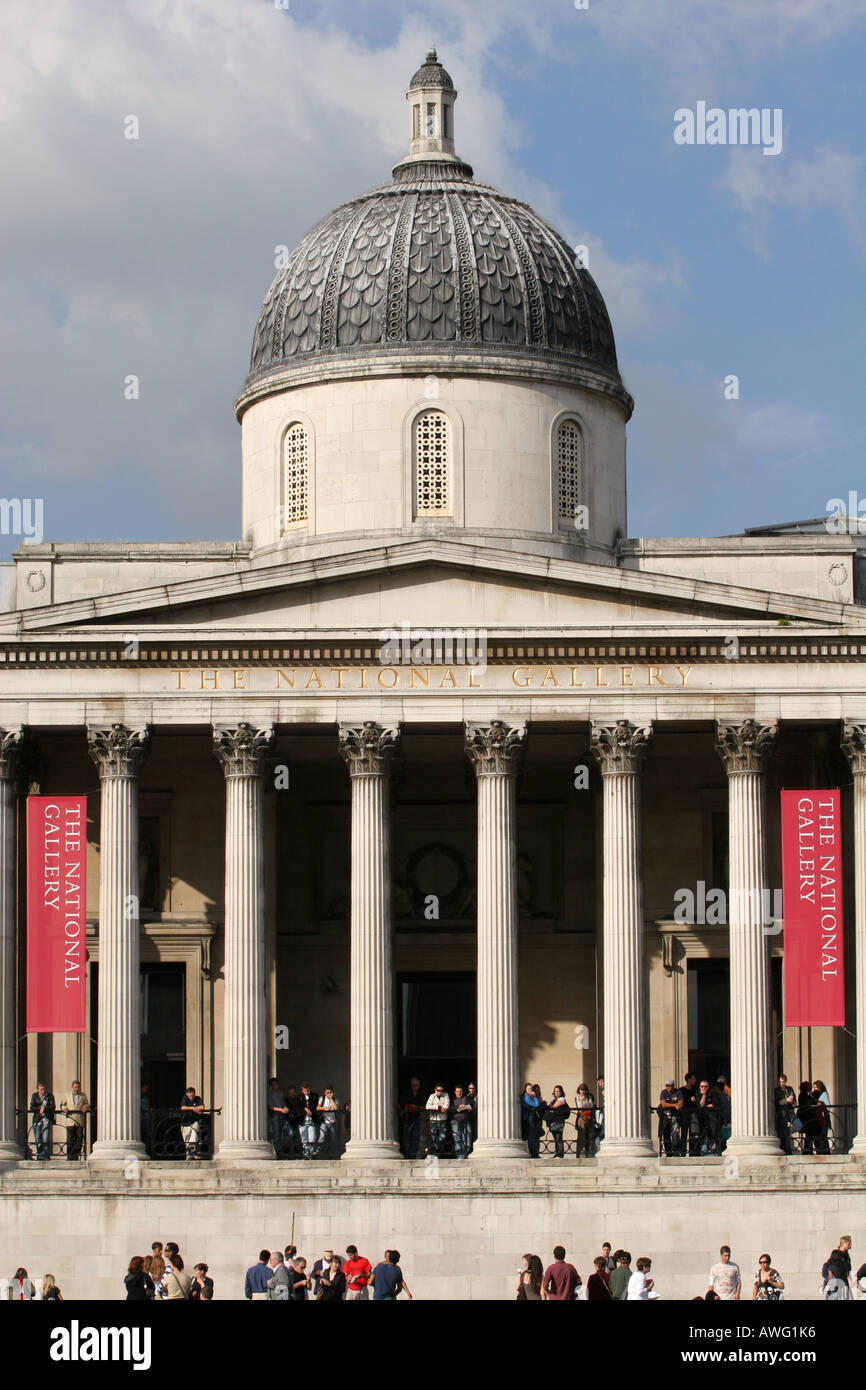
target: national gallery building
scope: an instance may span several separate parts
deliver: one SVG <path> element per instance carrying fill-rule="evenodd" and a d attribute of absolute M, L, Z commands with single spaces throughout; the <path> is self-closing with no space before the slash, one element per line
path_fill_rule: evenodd
<path fill-rule="evenodd" d="M 23 544 L 0 573 L 0 1217 L 8 1265 L 52 1269 L 67 1296 L 117 1296 L 130 1254 L 166 1237 L 211 1265 L 225 1296 L 262 1245 L 288 1242 L 287 1212 L 298 1211 L 297 1245 L 311 1256 L 354 1240 L 372 1258 L 396 1242 L 415 1296 L 453 1298 L 456 1276 L 472 1298 L 510 1297 L 520 1254 L 563 1242 L 584 1276 L 603 1238 L 650 1257 L 663 1296 L 689 1297 L 726 1237 L 745 1268 L 768 1248 L 795 1297 L 813 1296 L 821 1265 L 843 1230 L 866 1240 L 866 624 L 862 536 L 809 525 L 710 539 L 627 539 L 626 427 L 635 405 L 620 377 L 609 314 L 582 257 L 528 206 L 478 180 L 455 148 L 455 84 L 431 50 L 407 90 L 409 148 L 386 182 L 325 216 L 278 268 L 255 325 L 249 373 L 241 391 L 242 540 L 230 543 Z M 27 796 L 87 798 L 85 1031 L 27 1032 Z M 834 965 L 844 972 L 845 1026 L 791 1026 L 786 1019 L 780 792 L 787 788 L 840 790 L 843 890 Z M 597 1158 L 530 1161 L 520 1127 L 524 1083 L 574 1091 L 605 1075 L 604 1137 Z M 416 1075 L 424 1091 L 478 1083 L 477 1140 L 469 1163 L 401 1161 L 397 1102 Z M 352 1102 L 349 1140 L 339 1161 L 276 1163 L 265 1108 L 269 1076 Z M 686 1076 L 731 1081 L 731 1136 L 721 1157 L 660 1157 L 655 1113 L 661 1088 Z M 39 1081 L 60 1100 L 77 1077 L 94 1108 L 82 1162 L 31 1162 L 29 1101 Z M 142 1079 L 154 1113 L 177 1106 L 190 1083 L 208 1108 L 213 1160 L 190 1165 L 146 1155 L 139 1123 Z M 781 1153 L 772 1090 L 781 1071 L 792 1086 L 821 1077 L 831 1099 L 835 1141 L 826 1154 Z M 76 1200 L 94 1236 L 86 1251 L 60 1215 Z"/>

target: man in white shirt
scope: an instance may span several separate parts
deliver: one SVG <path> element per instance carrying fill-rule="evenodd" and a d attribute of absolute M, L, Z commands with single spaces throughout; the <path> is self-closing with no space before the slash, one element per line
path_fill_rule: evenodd
<path fill-rule="evenodd" d="M 739 1265 L 731 1261 L 731 1254 L 730 1247 L 723 1245 L 720 1249 L 720 1261 L 713 1266 L 710 1271 L 708 1288 L 713 1289 L 720 1301 L 739 1301 L 741 1290 L 741 1281 Z"/>
<path fill-rule="evenodd" d="M 648 1301 L 650 1294 L 654 1287 L 654 1281 L 648 1277 L 651 1267 L 651 1260 L 646 1257 L 642 1257 L 637 1260 L 636 1267 L 636 1272 L 632 1274 L 629 1280 L 626 1301 Z"/>
<path fill-rule="evenodd" d="M 435 1155 L 441 1154 L 443 1150 L 447 1136 L 448 1126 L 448 1115 L 450 1107 L 450 1098 L 441 1084 L 437 1084 L 428 1099 L 425 1107 L 428 1119 L 430 1132 L 430 1152 Z"/>

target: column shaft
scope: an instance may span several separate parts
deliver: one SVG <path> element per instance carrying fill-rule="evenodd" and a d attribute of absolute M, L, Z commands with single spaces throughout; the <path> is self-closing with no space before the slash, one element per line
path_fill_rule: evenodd
<path fill-rule="evenodd" d="M 340 750 L 349 768 L 351 780 L 351 866 L 350 1067 L 352 1111 L 351 1136 L 345 1156 L 348 1161 L 392 1160 L 400 1157 L 396 1134 L 394 988 L 390 848 L 390 760 L 399 737 L 398 730 L 368 722 L 361 726 L 340 728 Z"/>
<path fill-rule="evenodd" d="M 274 1159 L 274 1149 L 267 1136 L 267 988 L 264 907 L 263 816 L 263 776 L 266 756 L 273 740 L 273 729 L 260 730 L 243 723 L 234 728 L 214 730 L 214 747 L 226 777 L 225 887 L 224 914 L 225 980 L 223 1137 L 217 1155 L 221 1162 Z"/>
<path fill-rule="evenodd" d="M 466 750 L 476 772 L 478 794 L 477 855 L 477 1041 L 478 1131 L 472 1159 L 526 1158 L 526 1147 L 521 1139 L 520 1116 L 517 884 L 516 877 L 516 776 L 526 736 L 524 726 L 507 726 L 500 720 L 486 725 L 466 725 Z"/>
<path fill-rule="evenodd" d="M 89 751 L 99 767 L 101 783 L 98 1029 L 97 1139 L 90 1158 L 95 1162 L 146 1154 L 140 1136 L 140 941 L 138 850 L 138 773 L 148 740 L 148 732 L 114 725 L 109 730 L 88 730 Z"/>
<path fill-rule="evenodd" d="M 652 727 L 637 727 L 622 719 L 613 725 L 593 724 L 591 745 L 603 775 L 603 838 L 604 872 L 603 919 L 605 1125 L 601 1153 L 603 1159 L 641 1157 L 652 1155 L 646 1087 L 646 993 L 641 848 L 639 767 L 652 738 Z"/>
<path fill-rule="evenodd" d="M 15 777 L 21 740 L 21 732 L 0 729 L 0 1160 L 14 1160 L 23 1157 L 18 1140 L 15 1112 L 16 1096 L 17 1014 L 16 986 L 17 864 L 16 841 L 16 796 Z"/>
<path fill-rule="evenodd" d="M 775 1129 L 772 1096 L 770 1011 L 769 948 L 765 925 L 765 905 L 769 902 L 766 864 L 765 789 L 764 765 L 775 739 L 776 727 L 747 720 L 740 725 L 718 725 L 716 746 L 727 768 L 729 795 L 729 887 L 728 898 L 731 1022 L 731 1138 L 725 1151 L 744 1156 L 778 1156 L 781 1151 Z"/>

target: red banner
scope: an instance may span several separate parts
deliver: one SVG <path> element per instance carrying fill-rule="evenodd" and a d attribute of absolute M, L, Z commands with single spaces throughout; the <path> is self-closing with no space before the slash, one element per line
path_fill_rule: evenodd
<path fill-rule="evenodd" d="M 844 1001 L 841 834 L 839 790 L 782 791 L 782 859 L 783 867 L 785 1026 L 844 1026 Z"/>
<path fill-rule="evenodd" d="M 31 796 L 27 798 L 27 959 L 26 1032 L 86 1032 L 86 798 L 82 796 Z"/>

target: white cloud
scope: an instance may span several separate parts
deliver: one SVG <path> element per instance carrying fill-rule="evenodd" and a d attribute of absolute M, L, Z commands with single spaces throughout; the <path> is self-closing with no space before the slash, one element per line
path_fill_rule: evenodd
<path fill-rule="evenodd" d="M 809 215 L 820 209 L 825 209 L 838 216 L 851 238 L 862 245 L 864 241 L 864 221 L 863 160 L 847 150 L 826 145 L 817 147 L 813 155 L 796 158 L 762 159 L 760 150 L 736 146 L 729 151 L 727 168 L 718 186 L 731 194 L 747 218 L 749 235 L 754 245 L 766 255 L 770 249 L 770 217 L 773 210 L 787 207 Z"/>

